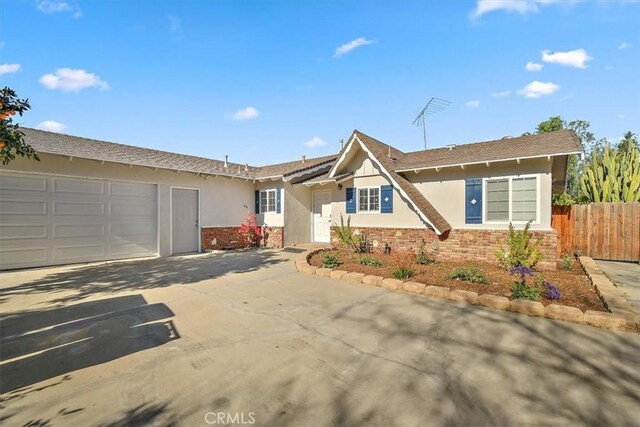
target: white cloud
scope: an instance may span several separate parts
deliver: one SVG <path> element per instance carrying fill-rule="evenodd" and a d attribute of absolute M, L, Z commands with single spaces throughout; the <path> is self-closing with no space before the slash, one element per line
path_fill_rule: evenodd
<path fill-rule="evenodd" d="M 240 121 L 248 120 L 256 118 L 260 115 L 260 112 L 255 108 L 250 106 L 243 109 L 241 109 L 235 112 L 231 117 L 233 120 Z"/>
<path fill-rule="evenodd" d="M 471 18 L 478 18 L 487 13 L 497 11 L 503 11 L 511 13 L 518 13 L 522 15 L 529 13 L 538 13 L 542 7 L 555 4 L 559 7 L 569 7 L 579 3 L 587 2 L 584 0 L 477 0 L 475 9 L 470 14 Z M 626 4 L 631 3 L 636 3 L 640 0 L 598 0 L 601 2 Z"/>
<path fill-rule="evenodd" d="M 73 6 L 67 2 L 61 1 L 47 0 L 43 0 L 38 2 L 36 7 L 40 11 L 46 14 L 59 13 L 71 13 L 73 18 L 80 18 L 82 14 L 81 10 L 77 7 Z"/>
<path fill-rule="evenodd" d="M 549 82 L 532 81 L 517 93 L 527 98 L 539 98 L 543 96 L 550 95 L 560 89 L 559 85 Z"/>
<path fill-rule="evenodd" d="M 622 42 L 618 47 L 619 50 L 622 50 L 630 48 L 634 45 L 631 44 L 626 42 Z"/>
<path fill-rule="evenodd" d="M 553 52 L 546 50 L 542 52 L 542 61 L 544 62 L 551 63 L 583 69 L 587 67 L 586 62 L 593 59 L 583 48 L 565 52 Z"/>
<path fill-rule="evenodd" d="M 320 138 L 318 137 L 313 137 L 312 139 L 304 143 L 305 146 L 311 148 L 319 147 L 327 145 L 325 144 L 327 143 Z"/>
<path fill-rule="evenodd" d="M 360 37 L 342 45 L 337 48 L 334 53 L 334 58 L 338 58 L 361 46 L 368 45 L 374 42 L 371 41 L 363 37 Z"/>
<path fill-rule="evenodd" d="M 21 69 L 21 65 L 19 64 L 9 64 L 5 63 L 0 65 L 0 75 L 11 74 L 19 72 Z"/>
<path fill-rule="evenodd" d="M 495 98 L 502 98 L 509 97 L 511 93 L 511 90 L 504 90 L 506 91 L 494 92 L 493 91 L 492 96 Z"/>
<path fill-rule="evenodd" d="M 532 62 L 527 62 L 526 66 L 525 64 L 525 68 L 527 71 L 536 72 L 542 70 L 542 69 L 544 66 L 543 64 Z"/>
<path fill-rule="evenodd" d="M 479 108 L 480 104 L 480 101 L 478 100 L 471 100 L 467 102 L 466 101 L 465 106 L 470 109 L 475 109 Z"/>
<path fill-rule="evenodd" d="M 538 12 L 538 7 L 537 5 L 538 1 L 532 0 L 477 0 L 476 7 L 471 14 L 472 17 L 477 18 L 487 13 L 500 10 L 508 12 L 513 12 L 521 14 L 525 14 L 531 12 Z"/>
<path fill-rule="evenodd" d="M 61 132 L 67 128 L 68 127 L 64 124 L 56 121 L 50 120 L 45 120 L 47 121 L 43 121 L 37 125 L 37 129 L 53 132 Z"/>
<path fill-rule="evenodd" d="M 47 88 L 53 90 L 57 89 L 68 92 L 76 92 L 86 88 L 97 87 L 102 90 L 110 89 L 108 83 L 95 74 L 89 73 L 82 69 L 60 68 L 53 74 L 47 74 L 42 76 L 39 80 L 40 83 Z"/>

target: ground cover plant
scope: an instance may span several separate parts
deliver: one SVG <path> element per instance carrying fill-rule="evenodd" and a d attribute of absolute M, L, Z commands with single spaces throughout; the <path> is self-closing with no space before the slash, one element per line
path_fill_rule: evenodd
<path fill-rule="evenodd" d="M 400 266 L 413 270 L 414 274 L 409 278 L 402 279 L 431 285 L 448 287 L 452 290 L 457 289 L 473 291 L 479 294 L 490 294 L 512 298 L 513 294 L 512 285 L 519 277 L 500 267 L 497 262 L 462 261 L 439 260 L 426 264 L 417 263 L 416 252 L 383 254 L 381 250 L 365 257 L 377 259 L 383 266 L 364 265 L 360 261 L 364 255 L 356 255 L 353 250 L 348 248 L 341 248 L 336 250 L 318 253 L 311 257 L 310 264 L 317 267 L 321 267 L 325 256 L 329 255 L 336 258 L 340 264 L 338 269 L 395 279 L 394 273 Z M 571 270 L 540 271 L 532 270 L 535 276 L 527 277 L 528 283 L 540 290 L 539 301 L 544 305 L 555 303 L 577 307 L 583 310 L 606 311 L 600 299 L 578 263 L 572 262 Z M 455 270 L 461 268 L 471 271 L 480 270 L 488 283 L 476 282 L 449 277 Z"/>

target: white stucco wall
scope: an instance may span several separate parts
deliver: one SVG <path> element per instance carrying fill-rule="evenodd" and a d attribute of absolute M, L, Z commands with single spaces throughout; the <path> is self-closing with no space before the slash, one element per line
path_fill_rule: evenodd
<path fill-rule="evenodd" d="M 342 183 L 342 189 L 338 190 L 336 185 L 326 186 L 321 188 L 332 189 L 332 222 L 339 225 L 341 215 L 346 220 L 346 188 L 351 187 L 361 188 L 366 187 L 388 185 L 392 185 L 378 170 L 365 152 L 360 150 L 351 157 L 351 161 L 344 170 L 354 173 L 354 177 Z M 348 214 L 351 218 L 351 225 L 361 227 L 384 227 L 423 228 L 425 225 L 406 201 L 401 197 L 400 193 L 394 190 L 393 195 L 393 213 L 380 213 L 358 212 L 354 214 Z"/>
<path fill-rule="evenodd" d="M 549 231 L 551 222 L 552 172 L 553 162 L 544 158 L 539 159 L 522 160 L 519 165 L 516 161 L 509 162 L 491 163 L 489 167 L 485 165 L 467 166 L 463 169 L 459 168 L 446 168 L 437 172 L 433 170 L 417 172 L 408 172 L 404 174 L 451 225 L 455 229 L 508 229 L 508 223 L 472 224 L 465 224 L 465 178 L 489 178 L 524 175 L 534 175 L 538 177 L 539 193 L 539 219 L 530 228 Z M 352 155 L 351 161 L 344 170 L 354 172 L 354 178 L 342 183 L 343 188 L 338 190 L 336 185 L 324 187 L 332 189 L 332 221 L 339 224 L 341 214 L 346 220 L 347 216 L 345 206 L 346 188 L 388 185 L 391 184 L 384 176 L 380 175 L 367 158 L 366 153 L 360 152 Z M 388 227 L 421 228 L 425 225 L 409 204 L 394 190 L 393 214 L 373 213 L 360 213 L 350 214 L 352 225 L 362 227 Z"/>
<path fill-rule="evenodd" d="M 274 227 L 283 227 L 285 224 L 285 211 L 283 208 L 287 200 L 286 190 L 281 193 L 281 212 L 279 213 L 272 212 L 266 213 L 261 213 L 256 215 L 256 222 L 258 225 L 262 225 Z M 268 181 L 255 183 L 255 190 L 266 190 L 282 188 L 284 187 L 282 180 L 276 180 L 274 181 L 270 180 Z M 252 195 L 252 200 L 251 207 L 252 213 L 255 209 L 255 191 Z"/>
<path fill-rule="evenodd" d="M 516 161 L 510 162 L 492 163 L 489 167 L 482 165 L 466 166 L 464 170 L 460 168 L 447 168 L 439 171 L 431 170 L 418 173 L 409 172 L 405 175 L 445 218 L 454 229 L 508 229 L 508 223 L 465 224 L 465 178 L 493 178 L 524 175 L 534 175 L 538 177 L 539 193 L 539 198 L 538 202 L 540 215 L 537 222 L 531 225 L 531 229 L 546 230 L 551 229 L 552 192 L 552 176 L 551 171 L 552 163 L 546 159 L 522 160 L 519 165 Z"/>
<path fill-rule="evenodd" d="M 158 203 L 159 255 L 166 256 L 171 254 L 170 240 L 171 220 L 170 216 L 171 194 L 171 186 L 200 189 L 200 227 L 217 226 L 238 226 L 247 215 L 247 208 L 253 212 L 254 200 L 254 184 L 250 181 L 218 177 L 203 178 L 191 173 L 162 170 L 155 171 L 151 168 L 125 165 L 74 158 L 70 162 L 68 157 L 45 154 L 40 154 L 41 161 L 39 162 L 19 158 L 2 168 L 8 170 L 35 173 L 63 175 L 69 176 L 157 184 L 158 188 Z"/>

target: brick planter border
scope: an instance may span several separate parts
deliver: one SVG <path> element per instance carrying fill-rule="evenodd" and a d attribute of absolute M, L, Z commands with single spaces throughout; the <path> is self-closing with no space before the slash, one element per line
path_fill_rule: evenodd
<path fill-rule="evenodd" d="M 584 312 L 578 308 L 556 304 L 551 304 L 545 307 L 542 303 L 524 300 L 509 300 L 508 298 L 489 294 L 484 294 L 480 296 L 475 292 L 460 290 L 451 290 L 446 287 L 432 286 L 414 282 L 368 275 L 336 269 L 318 268 L 310 265 L 309 261 L 312 256 L 318 253 L 335 249 L 336 248 L 321 248 L 307 251 L 297 256 L 295 263 L 298 271 L 365 285 L 382 287 L 392 290 L 396 290 L 415 295 L 448 300 L 487 307 L 494 309 L 541 317 L 612 330 L 621 330 L 636 333 L 640 332 L 640 316 L 636 313 L 620 312 L 622 308 L 627 309 L 629 305 L 623 297 L 624 303 L 618 299 L 619 293 L 614 294 L 603 279 L 608 281 L 611 287 L 617 292 L 617 290 L 604 274 L 597 269 L 592 259 L 587 257 L 580 257 L 579 261 L 603 302 L 605 306 L 611 313 L 588 310 Z M 612 298 L 611 303 L 606 298 Z"/>

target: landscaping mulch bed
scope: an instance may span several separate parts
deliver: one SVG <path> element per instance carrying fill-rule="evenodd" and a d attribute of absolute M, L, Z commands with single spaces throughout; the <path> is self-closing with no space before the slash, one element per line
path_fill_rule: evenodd
<path fill-rule="evenodd" d="M 416 255 L 412 253 L 374 254 L 364 254 L 382 261 L 383 267 L 366 266 L 359 263 L 360 255 L 344 250 L 335 250 L 314 254 L 309 261 L 312 266 L 320 267 L 323 261 L 323 257 L 329 254 L 337 256 L 341 263 L 337 269 L 391 278 L 396 267 L 405 265 L 415 270 L 415 275 L 407 280 L 431 285 L 448 287 L 452 290 L 456 289 L 474 291 L 479 295 L 488 294 L 502 296 L 510 298 L 511 294 L 510 286 L 517 279 L 496 264 L 475 261 L 463 262 L 440 261 L 427 265 L 421 265 L 414 262 Z M 578 262 L 574 260 L 571 271 L 560 270 L 552 271 L 537 271 L 545 280 L 556 285 L 561 294 L 561 298 L 556 301 L 552 301 L 542 296 L 541 303 L 545 306 L 554 302 L 563 305 L 578 307 L 583 311 L 587 310 L 606 311 L 592 284 L 583 271 Z M 482 270 L 490 283 L 486 285 L 446 278 L 454 269 L 462 266 L 474 266 Z"/>

